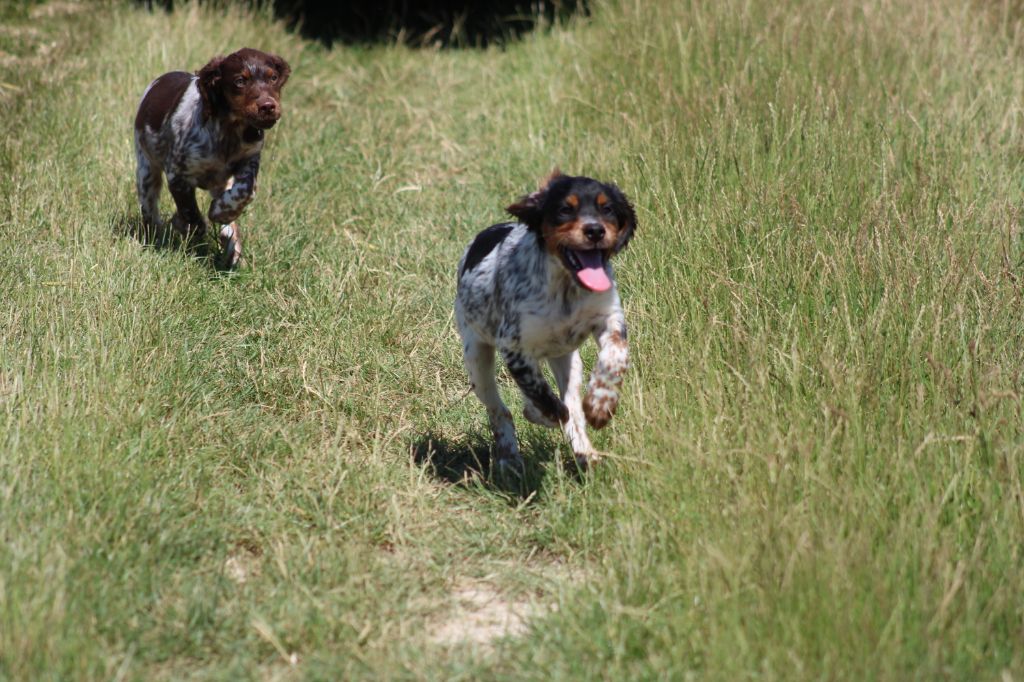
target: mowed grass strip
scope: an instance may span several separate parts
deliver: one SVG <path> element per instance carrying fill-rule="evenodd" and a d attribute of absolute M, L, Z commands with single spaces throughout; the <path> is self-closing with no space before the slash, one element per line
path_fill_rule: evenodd
<path fill-rule="evenodd" d="M 0 678 L 685 678 L 987 678 L 1024 675 L 1022 401 L 1024 247 L 1020 231 L 1024 14 L 1012 3 L 737 2 L 600 2 L 591 13 L 497 49 L 438 50 L 392 45 L 324 47 L 303 41 L 260 13 L 185 5 L 169 15 L 119 3 L 13 6 L 2 10 L 0 190 Z M 617 266 L 634 357 L 619 415 L 595 443 L 613 454 L 604 468 L 580 481 L 563 464 L 567 448 L 556 435 L 519 423 L 531 474 L 522 495 L 498 490 L 472 471 L 489 446 L 483 411 L 468 391 L 450 315 L 456 262 L 468 239 L 554 167 L 615 181 L 635 200 L 641 228 Z M 243 217 L 248 268 L 227 276 L 177 250 L 148 247 L 128 233 L 136 215 L 130 124 L 142 89 L 164 70 L 191 69 L 245 44 L 281 53 L 293 66 L 282 123 L 269 134 L 257 199 Z M 452 618 L 498 634 L 459 641 Z M 508 401 L 518 413 L 520 400 L 505 376 Z"/>

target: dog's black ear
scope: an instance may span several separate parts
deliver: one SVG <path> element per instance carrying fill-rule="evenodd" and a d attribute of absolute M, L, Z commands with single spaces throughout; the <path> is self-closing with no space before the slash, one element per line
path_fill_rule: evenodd
<path fill-rule="evenodd" d="M 543 220 L 543 207 L 546 200 L 548 191 L 552 183 L 559 178 L 564 177 L 560 170 L 556 167 L 542 183 L 538 190 L 521 198 L 515 203 L 507 207 L 506 211 L 518 219 L 532 230 L 539 231 Z"/>
<path fill-rule="evenodd" d="M 291 69 L 288 63 L 281 57 L 275 54 L 268 54 L 270 65 L 278 72 L 278 80 L 277 85 L 279 88 L 284 86 L 288 79 L 291 73 Z"/>
<path fill-rule="evenodd" d="M 542 207 L 546 196 L 546 189 L 542 189 L 524 196 L 517 201 L 506 208 L 507 212 L 518 219 L 522 223 L 526 225 L 532 230 L 539 230 L 543 217 Z"/>
<path fill-rule="evenodd" d="M 221 66 L 224 60 L 223 56 L 217 56 L 198 71 L 198 86 L 204 107 L 204 116 L 217 115 L 224 107 L 223 97 L 221 93 L 220 83 L 222 78 Z"/>
<path fill-rule="evenodd" d="M 612 199 L 620 229 L 619 235 L 614 248 L 615 254 L 624 249 L 633 236 L 637 226 L 636 214 L 633 207 L 623 192 L 615 184 L 607 184 L 607 189 Z"/>

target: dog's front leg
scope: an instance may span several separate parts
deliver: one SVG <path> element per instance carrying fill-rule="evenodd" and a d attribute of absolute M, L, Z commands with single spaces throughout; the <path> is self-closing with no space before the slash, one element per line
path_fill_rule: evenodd
<path fill-rule="evenodd" d="M 256 182 L 261 157 L 257 154 L 241 163 L 237 168 L 232 181 L 225 190 L 212 200 L 208 214 L 211 221 L 222 224 L 229 224 L 236 220 L 255 195 Z"/>
<path fill-rule="evenodd" d="M 604 327 L 595 332 L 595 338 L 599 348 L 596 364 L 591 374 L 583 404 L 584 413 L 588 423 L 594 428 L 599 429 L 604 427 L 611 419 L 616 410 L 619 399 L 619 389 L 624 374 L 629 364 L 626 326 L 621 310 L 617 310 L 606 319 Z"/>
<path fill-rule="evenodd" d="M 523 413 L 529 420 L 544 426 L 556 427 L 569 419 L 569 413 L 565 404 L 555 395 L 543 374 L 540 366 L 535 359 L 525 354 L 515 346 L 501 344 L 500 348 L 503 359 L 527 402 Z"/>
<path fill-rule="evenodd" d="M 583 372 L 581 359 L 578 350 L 566 355 L 550 359 L 549 363 L 558 385 L 561 396 L 569 411 L 569 420 L 562 424 L 562 428 L 570 444 L 577 464 L 582 468 L 587 468 L 599 460 L 600 456 L 590 442 L 585 429 L 586 424 L 582 408 L 580 392 Z"/>
<path fill-rule="evenodd" d="M 202 237 L 205 233 L 206 225 L 195 198 L 195 187 L 180 176 L 172 176 L 168 174 L 168 187 L 176 206 L 176 212 L 172 219 L 172 226 L 187 240 L 196 237 Z"/>

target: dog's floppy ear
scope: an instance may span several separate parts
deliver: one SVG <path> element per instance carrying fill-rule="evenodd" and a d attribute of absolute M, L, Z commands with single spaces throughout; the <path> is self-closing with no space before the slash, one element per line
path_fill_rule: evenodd
<path fill-rule="evenodd" d="M 636 215 L 633 207 L 623 192 L 616 185 L 608 183 L 606 187 L 612 199 L 620 229 L 619 235 L 613 251 L 617 253 L 625 248 L 635 232 L 637 225 Z"/>
<path fill-rule="evenodd" d="M 204 115 L 216 114 L 220 112 L 223 107 L 223 100 L 220 89 L 220 83 L 222 78 L 221 67 L 225 57 L 219 56 L 213 59 L 198 71 L 198 87 L 204 106 Z"/>
<path fill-rule="evenodd" d="M 281 57 L 275 54 L 269 54 L 268 56 L 270 65 L 278 72 L 278 78 L 277 87 L 279 88 L 284 86 L 288 79 L 291 73 L 291 69 L 288 63 Z"/>
<path fill-rule="evenodd" d="M 522 223 L 526 225 L 532 230 L 539 230 L 542 222 L 543 216 L 542 206 L 546 197 L 547 189 L 542 187 L 542 189 L 522 197 L 516 202 L 506 208 L 507 212 L 518 219 Z"/>
<path fill-rule="evenodd" d="M 515 203 L 507 207 L 506 211 L 518 219 L 532 230 L 539 231 L 543 218 L 543 206 L 547 196 L 548 190 L 552 183 L 559 178 L 564 177 L 560 170 L 556 167 L 542 183 L 538 190 L 521 198 Z"/>

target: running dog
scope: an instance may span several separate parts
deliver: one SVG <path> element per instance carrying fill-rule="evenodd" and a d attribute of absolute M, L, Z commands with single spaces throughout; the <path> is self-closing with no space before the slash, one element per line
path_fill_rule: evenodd
<path fill-rule="evenodd" d="M 495 378 L 494 350 L 498 350 L 524 397 L 524 416 L 531 422 L 552 428 L 561 426 L 571 446 L 578 465 L 585 469 L 600 458 L 588 439 L 584 421 L 597 430 L 607 425 L 616 410 L 622 378 L 629 365 L 626 326 L 612 271 L 611 258 L 625 248 L 636 230 L 636 212 L 618 187 L 586 177 L 565 176 L 556 170 L 537 191 L 525 196 L 506 209 L 518 221 L 494 225 L 477 234 L 459 263 L 455 315 L 463 346 L 465 364 L 475 394 L 485 406 L 495 441 L 498 469 L 522 470 L 522 462 L 512 416 L 500 397 Z M 580 398 L 583 368 L 578 349 L 590 334 L 595 338 L 600 350 L 584 398 Z M 549 363 L 561 396 L 556 396 L 541 371 L 541 361 Z"/>
<path fill-rule="evenodd" d="M 170 223 L 186 239 L 205 235 L 206 225 L 195 198 L 195 188 L 207 190 L 213 198 L 207 215 L 212 222 L 222 225 L 219 234 L 225 266 L 235 268 L 241 257 L 241 234 L 235 221 L 254 196 L 266 129 L 272 128 L 281 117 L 281 89 L 290 76 L 290 67 L 281 57 L 246 47 L 225 57 L 216 57 L 195 74 L 177 71 L 164 74 L 152 82 L 143 95 L 135 120 L 135 146 L 137 161 L 137 190 L 143 221 L 148 228 L 162 229 L 158 205 L 164 174 L 177 209 Z"/>

